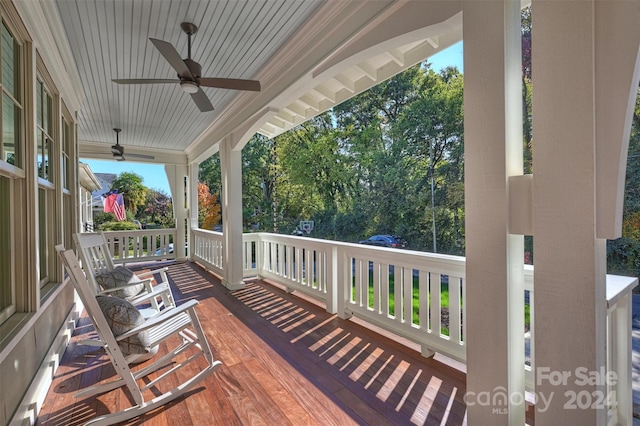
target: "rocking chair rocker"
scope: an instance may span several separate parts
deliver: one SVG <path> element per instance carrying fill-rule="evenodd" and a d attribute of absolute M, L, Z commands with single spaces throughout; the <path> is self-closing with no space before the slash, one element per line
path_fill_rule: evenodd
<path fill-rule="evenodd" d="M 104 307 L 99 303 L 99 299 L 107 299 L 127 305 L 127 309 L 135 311 L 135 307 L 125 300 L 109 296 L 96 296 L 83 272 L 73 251 L 64 249 L 63 245 L 57 245 L 56 249 L 91 320 L 117 375 L 115 380 L 90 387 L 77 393 L 75 397 L 87 397 L 107 392 L 126 386 L 134 401 L 134 405 L 121 411 L 97 417 L 89 421 L 85 425 L 110 425 L 136 417 L 165 404 L 183 395 L 208 376 L 222 364 L 214 359 L 195 310 L 198 301 L 192 300 L 172 309 L 164 310 L 154 317 L 146 319 L 139 317 L 140 324 L 121 334 L 115 335 L 107 318 L 103 312 Z M 157 354 L 158 359 L 134 372 L 129 367 L 130 361 L 121 348 L 127 345 L 127 338 L 140 337 L 142 333 L 146 333 L 145 345 L 152 348 L 165 341 L 169 347 L 175 343 L 175 337 L 179 337 L 179 343 L 165 354 Z M 207 364 L 194 375 L 174 388 L 167 391 L 159 389 L 158 384 L 181 368 L 195 361 L 202 356 Z M 145 399 L 144 391 L 151 394 L 152 399 Z M 145 377 L 141 387 L 138 382 Z M 157 371 L 157 375 L 147 377 Z"/>

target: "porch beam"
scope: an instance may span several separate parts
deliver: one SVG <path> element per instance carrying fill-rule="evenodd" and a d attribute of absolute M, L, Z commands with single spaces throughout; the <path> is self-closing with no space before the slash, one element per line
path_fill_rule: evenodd
<path fill-rule="evenodd" d="M 465 147 L 466 270 L 465 325 L 467 344 L 467 412 L 469 424 L 488 425 L 525 424 L 524 378 L 524 236 L 509 234 L 509 177 L 523 174 L 522 141 L 520 15 L 520 2 L 506 0 L 501 1 L 463 3 L 463 19 L 465 78 L 464 108 Z M 489 403 L 483 403 L 482 395 L 490 395 Z"/>
<path fill-rule="evenodd" d="M 544 0 L 532 0 L 533 87 L 533 132 L 536 136 L 533 157 L 535 168 L 533 185 L 535 321 L 536 394 L 549 402 L 536 405 L 536 425 L 603 425 L 607 423 L 605 403 L 597 404 L 606 394 L 602 373 L 605 366 L 606 282 L 606 240 L 597 237 L 596 172 L 596 115 L 598 102 L 595 57 L 598 2 L 593 0 L 552 2 Z M 589 395 L 590 401 L 588 409 L 580 409 L 572 396 Z M 599 374 L 600 379 L 584 382 L 579 375 L 584 374 Z M 601 2 L 612 8 L 620 2 Z"/>
<path fill-rule="evenodd" d="M 640 77 L 640 32 L 636 30 L 640 17 L 640 7 L 637 2 L 618 1 L 614 2 L 596 2 L 596 37 L 595 41 L 596 93 L 596 154 L 597 216 L 597 238 L 615 239 L 622 236 L 622 218 L 628 149 L 633 113 Z"/>

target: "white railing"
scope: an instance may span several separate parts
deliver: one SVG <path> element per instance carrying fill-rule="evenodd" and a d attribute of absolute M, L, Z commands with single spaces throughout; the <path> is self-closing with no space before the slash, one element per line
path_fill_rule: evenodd
<path fill-rule="evenodd" d="M 245 277 L 256 276 L 274 281 L 284 286 L 290 291 L 300 291 L 326 304 L 327 310 L 344 318 L 354 315 L 395 334 L 421 344 L 424 355 L 436 351 L 465 363 L 466 359 L 464 307 L 466 303 L 466 261 L 464 257 L 394 249 L 268 233 L 255 233 L 243 235 L 243 264 Z M 635 278 L 607 275 L 607 370 L 615 372 L 620 378 L 609 390 L 618 395 L 617 406 L 610 409 L 610 416 L 623 425 L 632 413 L 631 388 L 631 290 L 639 281 Z M 528 313 L 528 331 L 524 333 L 526 390 L 535 391 L 534 267 L 525 264 L 523 302 Z M 194 230 L 195 247 L 192 254 L 198 261 L 220 273 L 223 272 L 222 233 Z"/>
<path fill-rule="evenodd" d="M 465 291 L 465 258 L 461 257 L 412 251 L 373 247 L 356 244 L 340 244 L 337 249 L 338 268 L 342 269 L 337 283 L 346 283 L 348 287 L 342 290 L 338 284 L 338 302 L 341 309 L 342 302 L 347 313 L 355 315 L 383 328 L 421 344 L 425 354 L 436 351 L 462 361 L 466 359 L 464 343 L 464 319 L 462 313 L 466 302 Z"/>
<path fill-rule="evenodd" d="M 614 375 L 614 380 L 607 380 L 608 395 L 616 395 L 606 402 L 613 404 L 609 407 L 609 420 L 608 424 L 625 425 L 633 424 L 632 369 L 632 296 L 632 289 L 638 285 L 638 278 L 621 276 L 607 275 L 607 348 L 606 352 L 607 372 Z"/>
<path fill-rule="evenodd" d="M 297 290 L 326 303 L 328 312 L 336 313 L 336 308 L 332 290 L 335 288 L 333 278 L 329 275 L 332 269 L 331 261 L 332 251 L 336 243 L 331 241 L 275 234 L 261 233 L 259 234 L 249 234 L 256 238 L 257 256 L 257 263 L 256 268 L 259 276 L 275 281 L 286 286 L 289 291 Z"/>
<path fill-rule="evenodd" d="M 222 274 L 223 270 L 223 234 L 219 232 L 196 229 L 193 232 L 193 237 L 191 243 L 191 257 L 210 269 L 219 274 Z"/>
<path fill-rule="evenodd" d="M 243 236 L 243 264 L 245 276 L 259 276 L 282 284 L 290 291 L 300 291 L 326 304 L 328 311 L 344 317 L 354 315 L 421 344 L 426 354 L 430 350 L 439 351 L 461 361 L 465 360 L 463 308 L 465 301 L 465 261 L 463 257 L 384 248 L 277 234 L 256 233 Z M 223 271 L 222 233 L 194 229 L 191 254 L 195 260 L 218 273 Z"/>
<path fill-rule="evenodd" d="M 168 259 L 175 259 L 176 255 L 172 248 L 177 235 L 176 229 L 147 229 L 143 230 L 111 231 L 103 232 L 107 238 L 110 251 L 113 254 L 115 263 L 124 263 Z"/>

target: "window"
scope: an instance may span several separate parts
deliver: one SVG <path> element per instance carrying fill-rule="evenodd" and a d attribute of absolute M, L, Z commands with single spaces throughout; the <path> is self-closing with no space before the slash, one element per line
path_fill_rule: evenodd
<path fill-rule="evenodd" d="M 24 43 L 28 35 L 11 3 L 0 1 L 0 123 L 0 274 L 0 325 L 13 324 L 12 319 L 36 310 L 62 280 L 62 267 L 55 254 L 54 246 L 62 242 L 68 247 L 72 246 L 71 234 L 78 228 L 76 209 L 77 202 L 76 173 L 77 150 L 75 140 L 76 135 L 74 117 L 65 107 L 53 81 L 37 52 L 31 51 L 32 45 Z M 35 62 L 27 60 L 35 55 Z"/>
<path fill-rule="evenodd" d="M 0 91 L 2 98 L 0 105 L 0 133 L 2 137 L 0 144 L 0 254 L 0 320 L 0 324 L 17 311 L 17 300 L 20 293 L 17 287 L 17 266 L 19 258 L 16 254 L 16 249 L 20 244 L 19 240 L 24 236 L 22 229 L 17 223 L 24 224 L 17 215 L 23 214 L 19 206 L 23 205 L 24 177 L 24 141 L 22 129 L 23 106 L 21 102 L 22 98 L 21 62 L 21 47 L 6 22 L 1 19 L 0 24 Z"/>
<path fill-rule="evenodd" d="M 36 103 L 37 129 L 38 161 L 38 177 L 44 179 L 52 183 L 53 179 L 50 160 L 52 157 L 53 138 L 52 136 L 53 128 L 52 124 L 53 120 L 53 115 L 52 106 L 53 102 L 52 97 L 43 82 L 38 77 L 36 88 L 36 94 L 37 98 Z"/>
<path fill-rule="evenodd" d="M 67 109 L 63 106 L 61 133 L 61 156 L 60 169 L 63 202 L 62 205 L 63 230 L 62 241 L 65 247 L 72 247 L 72 233 L 75 231 L 76 217 L 73 200 L 75 192 L 74 183 L 74 169 L 72 160 L 74 157 L 74 136 L 71 117 Z"/>
<path fill-rule="evenodd" d="M 4 176 L 0 176 L 0 210 L 0 252 L 4 254 L 0 258 L 0 324 L 15 311 L 15 289 L 13 252 L 12 247 L 13 234 L 12 231 L 12 214 L 11 203 L 4 201 L 12 199 L 12 180 Z"/>
<path fill-rule="evenodd" d="M 2 102 L 2 132 L 1 159 L 14 166 L 22 167 L 22 151 L 20 129 L 22 107 L 20 103 L 20 81 L 19 79 L 20 65 L 19 57 L 20 51 L 19 46 L 3 21 L 1 31 L 1 35 L 0 52 L 1 56 Z"/>
<path fill-rule="evenodd" d="M 60 187 L 55 178 L 53 158 L 60 154 L 60 150 L 53 149 L 56 145 L 53 124 L 54 120 L 53 99 L 50 89 L 45 85 L 40 68 L 41 63 L 39 61 L 39 75 L 36 81 L 36 134 L 37 152 L 38 196 L 39 256 L 40 284 L 41 288 L 48 284 L 55 275 L 56 258 L 54 248 L 57 232 L 60 225 L 56 205 L 56 187 Z"/>
<path fill-rule="evenodd" d="M 70 160 L 71 144 L 71 126 L 69 122 L 66 117 L 63 117 L 62 124 L 62 161 L 61 165 L 62 171 L 62 188 L 70 191 L 71 177 L 71 164 Z"/>

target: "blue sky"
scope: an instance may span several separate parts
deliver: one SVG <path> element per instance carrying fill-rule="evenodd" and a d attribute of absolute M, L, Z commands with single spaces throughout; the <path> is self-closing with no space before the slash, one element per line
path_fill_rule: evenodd
<path fill-rule="evenodd" d="M 460 72 L 463 72 L 463 42 L 461 41 L 457 43 L 429 58 L 428 61 L 432 66 L 432 68 L 437 72 L 448 66 L 456 66 Z"/>
<path fill-rule="evenodd" d="M 123 172 L 133 172 L 139 175 L 143 178 L 143 184 L 151 189 L 161 190 L 170 195 L 169 184 L 164 170 L 164 166 L 146 163 L 136 163 L 128 160 L 121 162 L 105 160 L 96 160 L 82 159 L 81 161 L 87 163 L 91 168 L 94 173 L 112 173 L 119 174 Z M 438 72 L 443 68 L 451 65 L 455 66 L 463 73 L 463 42 L 461 41 L 431 57 L 428 60 L 434 70 Z"/>
<path fill-rule="evenodd" d="M 104 160 L 82 159 L 80 160 L 89 165 L 91 169 L 95 173 L 108 173 L 119 174 L 123 172 L 132 172 L 140 175 L 143 179 L 143 184 L 147 187 L 152 189 L 161 190 L 170 195 L 169 183 L 164 169 L 164 165 L 160 164 L 136 163 L 128 160 L 120 162 L 111 160 Z"/>

